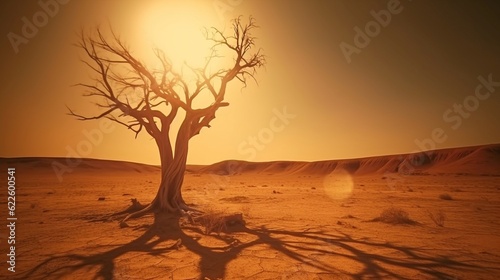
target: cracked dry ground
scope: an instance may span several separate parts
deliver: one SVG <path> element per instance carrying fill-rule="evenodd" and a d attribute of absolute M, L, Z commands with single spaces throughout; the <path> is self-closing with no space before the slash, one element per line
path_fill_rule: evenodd
<path fill-rule="evenodd" d="M 247 226 L 233 226 L 219 234 L 205 235 L 195 228 L 185 228 L 181 231 L 170 230 L 166 227 L 154 227 L 152 215 L 131 221 L 128 228 L 120 229 L 116 221 L 103 221 L 102 216 L 125 209 L 133 197 L 146 204 L 154 196 L 159 176 L 153 172 L 94 174 L 96 173 L 76 173 L 67 175 L 61 183 L 52 174 L 18 175 L 18 236 L 16 273 L 7 275 L 16 279 L 373 279 L 494 279 L 500 272 L 500 183 L 498 177 L 449 175 L 445 176 L 410 176 L 401 184 L 390 188 L 380 175 L 351 178 L 354 188 L 352 194 L 346 195 L 344 187 L 318 176 L 257 174 L 222 176 L 210 174 L 187 174 L 184 187 L 185 200 L 202 208 L 216 207 L 229 213 L 242 212 Z M 406 225 L 393 225 L 370 221 L 391 205 L 407 211 L 416 224 Z M 445 227 L 439 227 L 429 217 L 429 213 L 446 213 Z M 439 200 L 441 193 L 449 193 L 454 200 Z"/>

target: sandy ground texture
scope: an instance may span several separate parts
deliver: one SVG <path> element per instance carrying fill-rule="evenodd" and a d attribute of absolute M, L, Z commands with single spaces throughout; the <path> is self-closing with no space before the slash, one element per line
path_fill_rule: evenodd
<path fill-rule="evenodd" d="M 121 162 L 85 160 L 58 179 L 51 166 L 54 159 L 2 159 L 2 171 L 12 166 L 16 167 L 16 273 L 6 270 L 7 234 L 5 228 L 0 231 L 2 260 L 0 275 L 2 279 L 497 279 L 500 272 L 500 176 L 494 172 L 500 171 L 498 146 L 468 150 L 453 149 L 438 153 L 421 162 L 413 172 L 389 173 L 395 159 L 401 165 L 409 156 L 397 156 L 346 162 L 297 163 L 283 162 L 256 164 L 232 161 L 206 167 L 192 166 L 186 174 L 183 191 L 186 201 L 209 212 L 242 213 L 246 224 L 225 225 L 207 235 L 202 227 L 191 226 L 181 219 L 181 227 L 169 226 L 170 220 L 146 216 L 129 222 L 129 227 L 120 228 L 118 221 L 108 216 L 129 207 L 132 197 L 145 204 L 154 197 L 160 179 L 158 167 Z M 1 192 L 1 214 L 5 224 L 7 204 L 6 192 Z"/>

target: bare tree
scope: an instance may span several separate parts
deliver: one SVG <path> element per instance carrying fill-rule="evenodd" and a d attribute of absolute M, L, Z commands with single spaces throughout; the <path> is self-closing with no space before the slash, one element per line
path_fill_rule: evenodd
<path fill-rule="evenodd" d="M 257 26 L 251 16 L 246 24 L 239 17 L 232 21 L 232 32 L 230 36 L 215 28 L 205 30 L 206 39 L 212 43 L 209 56 L 201 67 L 185 66 L 193 78 L 189 80 L 180 72 L 176 72 L 164 52 L 157 49 L 153 51 L 161 66 L 156 69 L 149 68 L 137 58 L 133 56 L 130 50 L 113 31 L 110 36 L 105 36 L 98 27 L 95 33 L 82 33 L 77 46 L 84 50 L 86 57 L 82 61 L 96 74 L 91 83 L 81 83 L 77 85 L 87 88 L 83 96 L 99 99 L 96 104 L 101 111 L 93 116 L 80 115 L 69 109 L 69 114 L 80 120 L 92 120 L 106 118 L 126 127 L 134 132 L 136 137 L 140 132 L 145 131 L 153 137 L 158 147 L 161 161 L 161 182 L 156 196 L 148 206 L 125 217 L 122 221 L 122 226 L 129 219 L 138 217 L 150 212 L 164 212 L 177 214 L 192 213 L 199 211 L 187 205 L 182 196 L 181 189 L 186 168 L 189 140 L 200 132 L 203 127 L 209 127 L 218 109 L 229 105 L 225 100 L 228 84 L 235 80 L 246 86 L 248 79 L 255 79 L 256 70 L 265 64 L 265 58 L 260 49 L 255 50 L 255 38 L 251 33 Z M 213 61 L 219 58 L 220 51 L 228 51 L 233 59 L 226 69 L 212 70 Z M 199 108 L 193 106 L 194 101 L 202 95 L 208 94 L 213 102 Z M 176 117 L 181 120 L 179 128 L 171 126 Z"/>

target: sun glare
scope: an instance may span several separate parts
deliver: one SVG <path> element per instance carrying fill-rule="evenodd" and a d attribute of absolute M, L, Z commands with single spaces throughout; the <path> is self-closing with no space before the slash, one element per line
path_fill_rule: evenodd
<path fill-rule="evenodd" d="M 205 38 L 205 28 L 216 27 L 221 24 L 212 9 L 208 9 L 198 2 L 186 1 L 178 1 L 168 3 L 163 2 L 152 2 L 150 6 L 145 7 L 139 19 L 135 33 L 136 42 L 141 56 L 148 65 L 157 69 L 161 69 L 161 64 L 158 59 L 154 56 L 153 49 L 157 48 L 163 51 L 172 64 L 175 71 L 181 74 L 184 79 L 190 86 L 194 85 L 196 77 L 186 66 L 186 64 L 196 68 L 204 66 L 207 58 L 211 55 L 211 48 L 213 43 L 209 41 Z M 203 92 L 194 100 L 193 107 L 205 107 L 213 102 L 213 98 L 210 94 Z M 228 58 L 221 58 L 219 57 L 212 60 L 206 72 L 211 73 L 213 69 L 220 69 L 226 63 Z M 220 52 L 216 54 L 224 57 L 224 53 Z"/>
<path fill-rule="evenodd" d="M 210 42 L 205 39 L 203 29 L 214 25 L 209 14 L 196 6 L 182 1 L 177 1 L 175 5 L 171 4 L 167 6 L 163 4 L 159 4 L 153 5 L 145 10 L 140 21 L 141 30 L 139 35 L 142 39 L 141 45 L 149 51 L 153 48 L 158 48 L 164 51 L 173 64 L 175 68 L 180 68 L 185 62 L 194 67 L 203 65 L 207 56 L 209 55 Z"/>

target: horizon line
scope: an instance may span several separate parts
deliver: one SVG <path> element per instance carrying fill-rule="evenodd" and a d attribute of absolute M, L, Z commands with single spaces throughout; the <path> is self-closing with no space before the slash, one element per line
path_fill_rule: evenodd
<path fill-rule="evenodd" d="M 477 148 L 487 146 L 493 146 L 500 145 L 500 141 L 496 143 L 492 143 L 475 145 L 465 146 L 454 146 L 450 147 L 416 151 L 403 153 L 385 154 L 373 155 L 357 157 L 345 158 L 322 159 L 314 160 L 296 160 L 282 159 L 259 161 L 252 161 L 237 159 L 227 159 L 206 164 L 194 163 L 188 163 L 185 165 L 198 166 L 208 166 L 222 162 L 233 161 L 256 163 L 284 162 L 303 162 L 308 163 L 317 162 L 334 161 L 357 160 L 381 157 L 386 157 L 406 155 L 425 153 L 448 150 L 457 149 L 466 149 Z M 7 159 L 64 159 L 69 158 L 64 156 L 14 156 L 10 157 L 4 156 L 0 156 L 0 160 Z M 97 158 L 81 157 L 78 159 L 87 160 L 93 160 L 110 161 L 123 162 L 143 164 L 153 166 L 161 166 L 161 164 L 156 164 L 144 162 L 125 160 L 105 158 Z"/>

